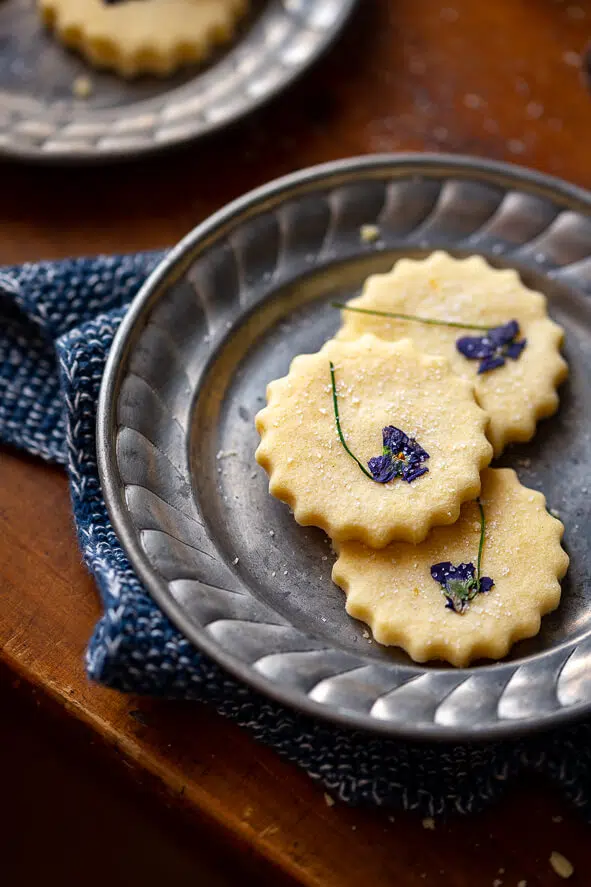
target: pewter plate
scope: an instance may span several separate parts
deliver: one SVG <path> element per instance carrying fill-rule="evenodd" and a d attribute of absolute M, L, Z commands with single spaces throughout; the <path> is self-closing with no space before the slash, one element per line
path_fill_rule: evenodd
<path fill-rule="evenodd" d="M 588 531 L 591 387 L 591 195 L 567 184 L 516 167 L 442 155 L 372 156 L 313 168 L 272 183 L 231 204 L 192 232 L 156 270 L 135 300 L 115 340 L 106 371 L 99 404 L 98 453 L 103 488 L 113 524 L 135 568 L 157 602 L 191 641 L 244 682 L 300 711 L 380 734 L 459 741 L 497 737 L 552 726 L 584 714 L 591 709 L 591 582 Z M 440 247 L 460 256 L 479 252 L 497 266 L 518 268 L 525 282 L 547 293 L 553 317 L 565 327 L 571 376 L 562 389 L 559 415 L 541 424 L 534 443 L 511 448 L 501 463 L 515 467 L 524 483 L 543 491 L 564 522 L 571 564 L 559 610 L 545 618 L 539 636 L 516 645 L 507 660 L 458 670 L 441 664 L 415 665 L 403 652 L 370 643 L 364 626 L 345 615 L 343 593 L 331 583 L 332 552 L 322 531 L 297 526 L 286 507 L 268 495 L 266 474 L 256 466 L 254 416 L 263 403 L 267 381 L 285 374 L 294 355 L 314 351 L 338 328 L 339 317 L 329 301 L 354 296 L 369 273 L 387 270 L 400 255 L 423 256 Z M 377 223 L 381 239 L 371 245 L 360 241 L 360 225 Z"/>
<path fill-rule="evenodd" d="M 320 56 L 336 38 L 356 5 L 356 0 L 252 0 L 253 11 L 242 26 L 232 46 L 201 68 L 189 68 L 169 78 L 145 77 L 130 81 L 92 68 L 76 54 L 67 51 L 43 27 L 35 8 L 36 0 L 4 0 L 0 6 L 0 155 L 45 162 L 97 162 L 139 155 L 193 140 L 238 120 L 281 92 Z M 89 76 L 94 87 L 91 97 L 82 100 L 73 98 L 72 85 L 78 76 Z"/>

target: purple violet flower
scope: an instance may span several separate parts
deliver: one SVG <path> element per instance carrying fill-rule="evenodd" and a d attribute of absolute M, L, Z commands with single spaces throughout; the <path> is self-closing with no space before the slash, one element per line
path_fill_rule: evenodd
<path fill-rule="evenodd" d="M 519 324 L 515 319 L 505 324 L 491 329 L 481 336 L 467 336 L 459 338 L 456 342 L 457 350 L 468 359 L 481 361 L 478 371 L 479 374 L 491 371 L 504 365 L 508 357 L 517 361 L 527 343 L 526 339 L 516 340 L 520 333 Z"/>
<path fill-rule="evenodd" d="M 456 567 L 450 562 L 442 562 L 431 566 L 431 574 L 434 580 L 440 584 L 447 602 L 446 607 L 461 615 L 467 610 L 469 602 L 475 598 L 477 594 L 489 592 L 494 585 L 494 581 L 488 577 L 476 578 L 476 569 L 473 563 L 461 563 Z"/>
<path fill-rule="evenodd" d="M 379 483 L 385 484 L 398 477 L 410 483 L 429 471 L 428 467 L 422 464 L 429 458 L 429 454 L 412 438 L 408 437 L 404 432 L 393 426 L 388 426 L 383 429 L 383 448 L 382 455 L 369 459 L 368 466 L 374 480 Z"/>

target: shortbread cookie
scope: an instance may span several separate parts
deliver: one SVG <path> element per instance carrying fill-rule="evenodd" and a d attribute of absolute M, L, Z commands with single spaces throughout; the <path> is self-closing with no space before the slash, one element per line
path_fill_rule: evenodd
<path fill-rule="evenodd" d="M 79 51 L 95 66 L 112 69 L 128 78 L 144 73 L 168 75 L 184 64 L 203 61 L 216 45 L 231 40 L 237 21 L 245 13 L 249 0 L 120 0 L 114 3 L 101 0 L 38 0 L 42 18 L 64 44 Z"/>
<path fill-rule="evenodd" d="M 366 282 L 362 295 L 348 303 L 349 308 L 390 312 L 455 323 L 482 326 L 482 331 L 435 325 L 343 310 L 343 327 L 336 338 L 349 341 L 369 332 L 387 340 L 410 337 L 423 352 L 446 356 L 457 373 L 474 383 L 477 401 L 490 416 L 489 436 L 497 456 L 510 441 L 527 441 L 534 435 L 537 420 L 555 413 L 558 405 L 557 386 L 567 376 L 567 365 L 559 352 L 563 337 L 563 329 L 547 317 L 545 296 L 525 287 L 514 270 L 495 270 L 481 256 L 457 260 L 442 252 L 435 252 L 424 260 L 401 259 L 390 273 L 370 277 Z"/>
<path fill-rule="evenodd" d="M 460 667 L 480 658 L 502 659 L 516 641 L 539 633 L 541 616 L 558 607 L 561 592 L 559 580 L 565 575 L 569 560 L 560 543 L 564 526 L 546 511 L 544 496 L 521 485 L 514 471 L 507 469 L 488 469 L 483 472 L 481 501 L 484 524 L 480 587 L 477 582 L 478 556 L 482 525 L 478 502 L 464 504 L 459 521 L 451 527 L 438 527 L 418 546 L 397 542 L 377 552 L 357 542 L 336 543 L 338 558 L 333 569 L 333 581 L 346 592 L 346 612 L 370 626 L 378 643 L 402 647 L 417 662 L 440 658 Z"/>
<path fill-rule="evenodd" d="M 319 352 L 294 358 L 288 376 L 270 383 L 267 390 L 268 405 L 255 418 L 262 439 L 255 457 L 270 475 L 270 493 L 290 505 L 298 524 L 320 526 L 335 540 L 357 539 L 378 549 L 396 538 L 419 543 L 433 526 L 453 523 L 458 518 L 461 504 L 479 494 L 481 469 L 489 463 L 493 452 L 485 434 L 487 416 L 475 402 L 472 384 L 454 374 L 445 358 L 425 356 L 408 340 L 391 344 L 368 334 L 353 343 L 328 341 Z M 342 441 L 339 436 L 334 409 L 339 410 Z"/>

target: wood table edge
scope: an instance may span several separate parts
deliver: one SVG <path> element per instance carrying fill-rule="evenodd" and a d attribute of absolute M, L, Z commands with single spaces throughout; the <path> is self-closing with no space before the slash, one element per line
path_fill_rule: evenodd
<path fill-rule="evenodd" d="M 102 748 L 121 768 L 121 773 L 128 777 L 140 773 L 148 776 L 151 784 L 162 798 L 167 798 L 180 813 L 189 812 L 190 818 L 204 821 L 207 827 L 216 831 L 222 840 L 230 838 L 237 846 L 279 872 L 290 883 L 311 887 L 321 887 L 320 882 L 305 869 L 299 866 L 286 854 L 280 853 L 276 845 L 263 839 L 238 817 L 229 816 L 219 803 L 212 803 L 212 796 L 199 790 L 197 784 L 190 780 L 164 778 L 165 771 L 171 777 L 174 771 L 166 771 L 152 753 L 123 733 L 118 733 L 109 721 L 84 706 L 66 692 L 54 681 L 48 678 L 43 679 L 32 670 L 28 670 L 18 659 L 3 650 L 2 668 L 12 676 L 12 690 L 22 689 L 22 683 L 34 695 L 42 709 L 65 712 L 70 720 L 76 722 L 87 736 L 91 735 L 94 742 L 99 742 Z"/>

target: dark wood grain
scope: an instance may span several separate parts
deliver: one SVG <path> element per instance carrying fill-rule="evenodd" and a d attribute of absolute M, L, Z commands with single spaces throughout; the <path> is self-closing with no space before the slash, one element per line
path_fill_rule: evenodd
<path fill-rule="evenodd" d="M 0 261 L 8 263 L 77 254 L 156 247 L 172 243 L 212 211 L 247 190 L 298 167 L 348 155 L 397 150 L 447 150 L 522 163 L 590 187 L 591 97 L 578 63 L 591 30 L 591 3 L 547 0 L 447 0 L 362 0 L 359 11 L 337 48 L 286 95 L 243 124 L 208 141 L 163 157 L 106 169 L 59 170 L 3 166 L 0 208 Z M 66 482 L 62 472 L 9 450 L 0 451 L 0 660 L 21 684 L 18 692 L 33 688 L 44 705 L 59 712 L 64 732 L 78 723 L 82 742 L 98 739 L 155 794 L 177 805 L 188 821 L 205 820 L 218 836 L 274 863 L 303 885 L 452 885 L 456 887 L 488 887 L 498 878 L 508 887 L 526 879 L 528 887 L 550 887 L 559 881 L 547 863 L 551 850 L 561 850 L 577 867 L 573 884 L 590 882 L 591 848 L 586 829 L 548 787 L 532 781 L 512 789 L 504 802 L 484 815 L 426 829 L 414 817 L 327 807 L 322 792 L 302 774 L 204 707 L 133 699 L 88 684 L 83 673 L 82 652 L 100 610 L 96 590 L 82 567 L 73 529 Z"/>
<path fill-rule="evenodd" d="M 68 721 L 69 730 L 64 730 L 62 707 L 57 703 L 48 706 L 46 694 L 29 692 L 0 664 L 0 704 L 2 723 L 0 772 L 4 810 L 11 810 L 2 825 L 2 878 L 5 885 L 34 885 L 44 883 L 66 887 L 125 887 L 129 885 L 185 887 L 235 887 L 238 872 L 241 887 L 296 887 L 296 882 L 250 850 L 244 842 L 232 840 L 193 808 L 190 815 L 139 768 L 112 765 L 117 751 L 92 740 L 92 732 L 72 719 Z"/>

